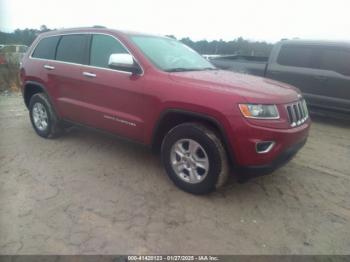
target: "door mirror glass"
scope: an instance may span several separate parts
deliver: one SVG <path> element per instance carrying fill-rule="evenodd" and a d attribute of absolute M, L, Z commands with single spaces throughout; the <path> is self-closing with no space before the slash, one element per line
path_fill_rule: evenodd
<path fill-rule="evenodd" d="M 131 54 L 111 54 L 109 58 L 108 65 L 110 68 L 118 70 L 130 72 L 135 74 L 139 74 L 141 73 L 141 69 L 139 65 L 136 63 L 135 62 Z"/>

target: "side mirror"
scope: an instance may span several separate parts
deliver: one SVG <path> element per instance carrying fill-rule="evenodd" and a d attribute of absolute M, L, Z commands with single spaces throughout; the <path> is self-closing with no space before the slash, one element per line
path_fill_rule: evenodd
<path fill-rule="evenodd" d="M 131 54 L 111 54 L 109 58 L 108 66 L 113 69 L 130 72 L 134 74 L 139 74 L 142 72 L 140 66 L 136 63 L 135 62 Z"/>

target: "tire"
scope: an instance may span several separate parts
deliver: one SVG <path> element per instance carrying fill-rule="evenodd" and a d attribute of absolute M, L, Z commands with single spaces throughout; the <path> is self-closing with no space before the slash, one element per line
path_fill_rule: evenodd
<path fill-rule="evenodd" d="M 177 126 L 169 131 L 163 140 L 161 148 L 161 153 L 162 163 L 170 179 L 181 189 L 187 192 L 198 195 L 209 193 L 224 185 L 228 177 L 229 169 L 227 155 L 221 141 L 214 131 L 199 123 L 185 123 Z"/>
<path fill-rule="evenodd" d="M 42 137 L 47 138 L 53 138 L 58 136 L 62 133 L 62 129 L 61 124 L 46 94 L 42 93 L 37 93 L 32 96 L 30 100 L 29 109 L 30 119 L 33 127 L 37 134 Z M 38 121 L 38 115 L 40 116 Z M 46 122 L 46 125 L 42 124 Z"/>

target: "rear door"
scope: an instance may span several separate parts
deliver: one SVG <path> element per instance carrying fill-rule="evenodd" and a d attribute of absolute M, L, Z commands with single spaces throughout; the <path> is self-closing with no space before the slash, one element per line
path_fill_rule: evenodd
<path fill-rule="evenodd" d="M 322 96 L 323 106 L 344 111 L 350 112 L 350 49 L 338 47 L 328 47 L 322 48 L 322 53 L 320 63 L 320 69 L 324 71 L 324 75 L 328 78 L 325 88 L 318 94 Z"/>
<path fill-rule="evenodd" d="M 83 64 L 87 64 L 88 60 L 88 47 L 90 35 L 86 34 L 70 34 L 61 36 L 60 40 L 59 40 L 56 52 L 56 60 L 48 62 L 45 66 L 49 76 L 49 82 L 54 85 L 54 90 L 57 103 L 57 107 L 60 114 L 65 119 L 83 123 L 85 120 L 87 112 L 83 104 L 84 93 L 81 88 L 82 80 L 81 70 Z"/>
<path fill-rule="evenodd" d="M 274 62 L 269 65 L 266 75 L 266 77 L 287 83 L 288 83 L 297 87 L 301 90 L 309 104 L 319 105 L 320 101 L 319 99 L 315 98 L 314 94 L 319 94 L 320 90 L 326 90 L 328 78 L 324 74 L 323 70 L 317 69 L 320 57 L 319 50 L 314 45 L 294 44 L 281 44 L 279 52 L 276 53 L 277 57 L 274 58 Z"/>
<path fill-rule="evenodd" d="M 56 72 L 52 69 L 55 69 L 54 65 L 56 64 L 55 60 L 55 56 L 57 45 L 60 39 L 60 36 L 49 36 L 51 37 L 46 37 L 40 40 L 31 54 L 29 59 L 25 59 L 24 61 L 28 65 L 22 65 L 22 71 L 25 67 L 25 73 L 27 80 L 41 82 L 45 87 L 48 93 L 55 108 L 57 109 L 56 91 L 55 84 L 52 80 L 56 78 Z"/>

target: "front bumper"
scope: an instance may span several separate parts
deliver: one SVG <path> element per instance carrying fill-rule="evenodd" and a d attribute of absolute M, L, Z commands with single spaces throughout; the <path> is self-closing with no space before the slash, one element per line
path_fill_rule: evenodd
<path fill-rule="evenodd" d="M 290 128 L 275 128 L 258 126 L 250 123 L 239 117 L 231 118 L 231 136 L 229 137 L 231 148 L 233 152 L 232 157 L 233 170 L 243 174 L 265 174 L 270 173 L 290 160 L 302 147 L 305 143 L 307 139 L 311 123 L 310 119 L 298 127 Z M 265 153 L 259 153 L 258 154 L 256 144 L 265 141 L 271 141 L 275 143 L 272 149 Z"/>
<path fill-rule="evenodd" d="M 242 166 L 238 168 L 238 174 L 246 179 L 250 178 L 264 175 L 269 174 L 290 161 L 296 154 L 305 144 L 307 140 L 307 138 L 305 138 L 305 139 L 298 143 L 293 145 L 285 150 L 275 159 L 270 163 L 269 164 L 252 166 Z"/>

